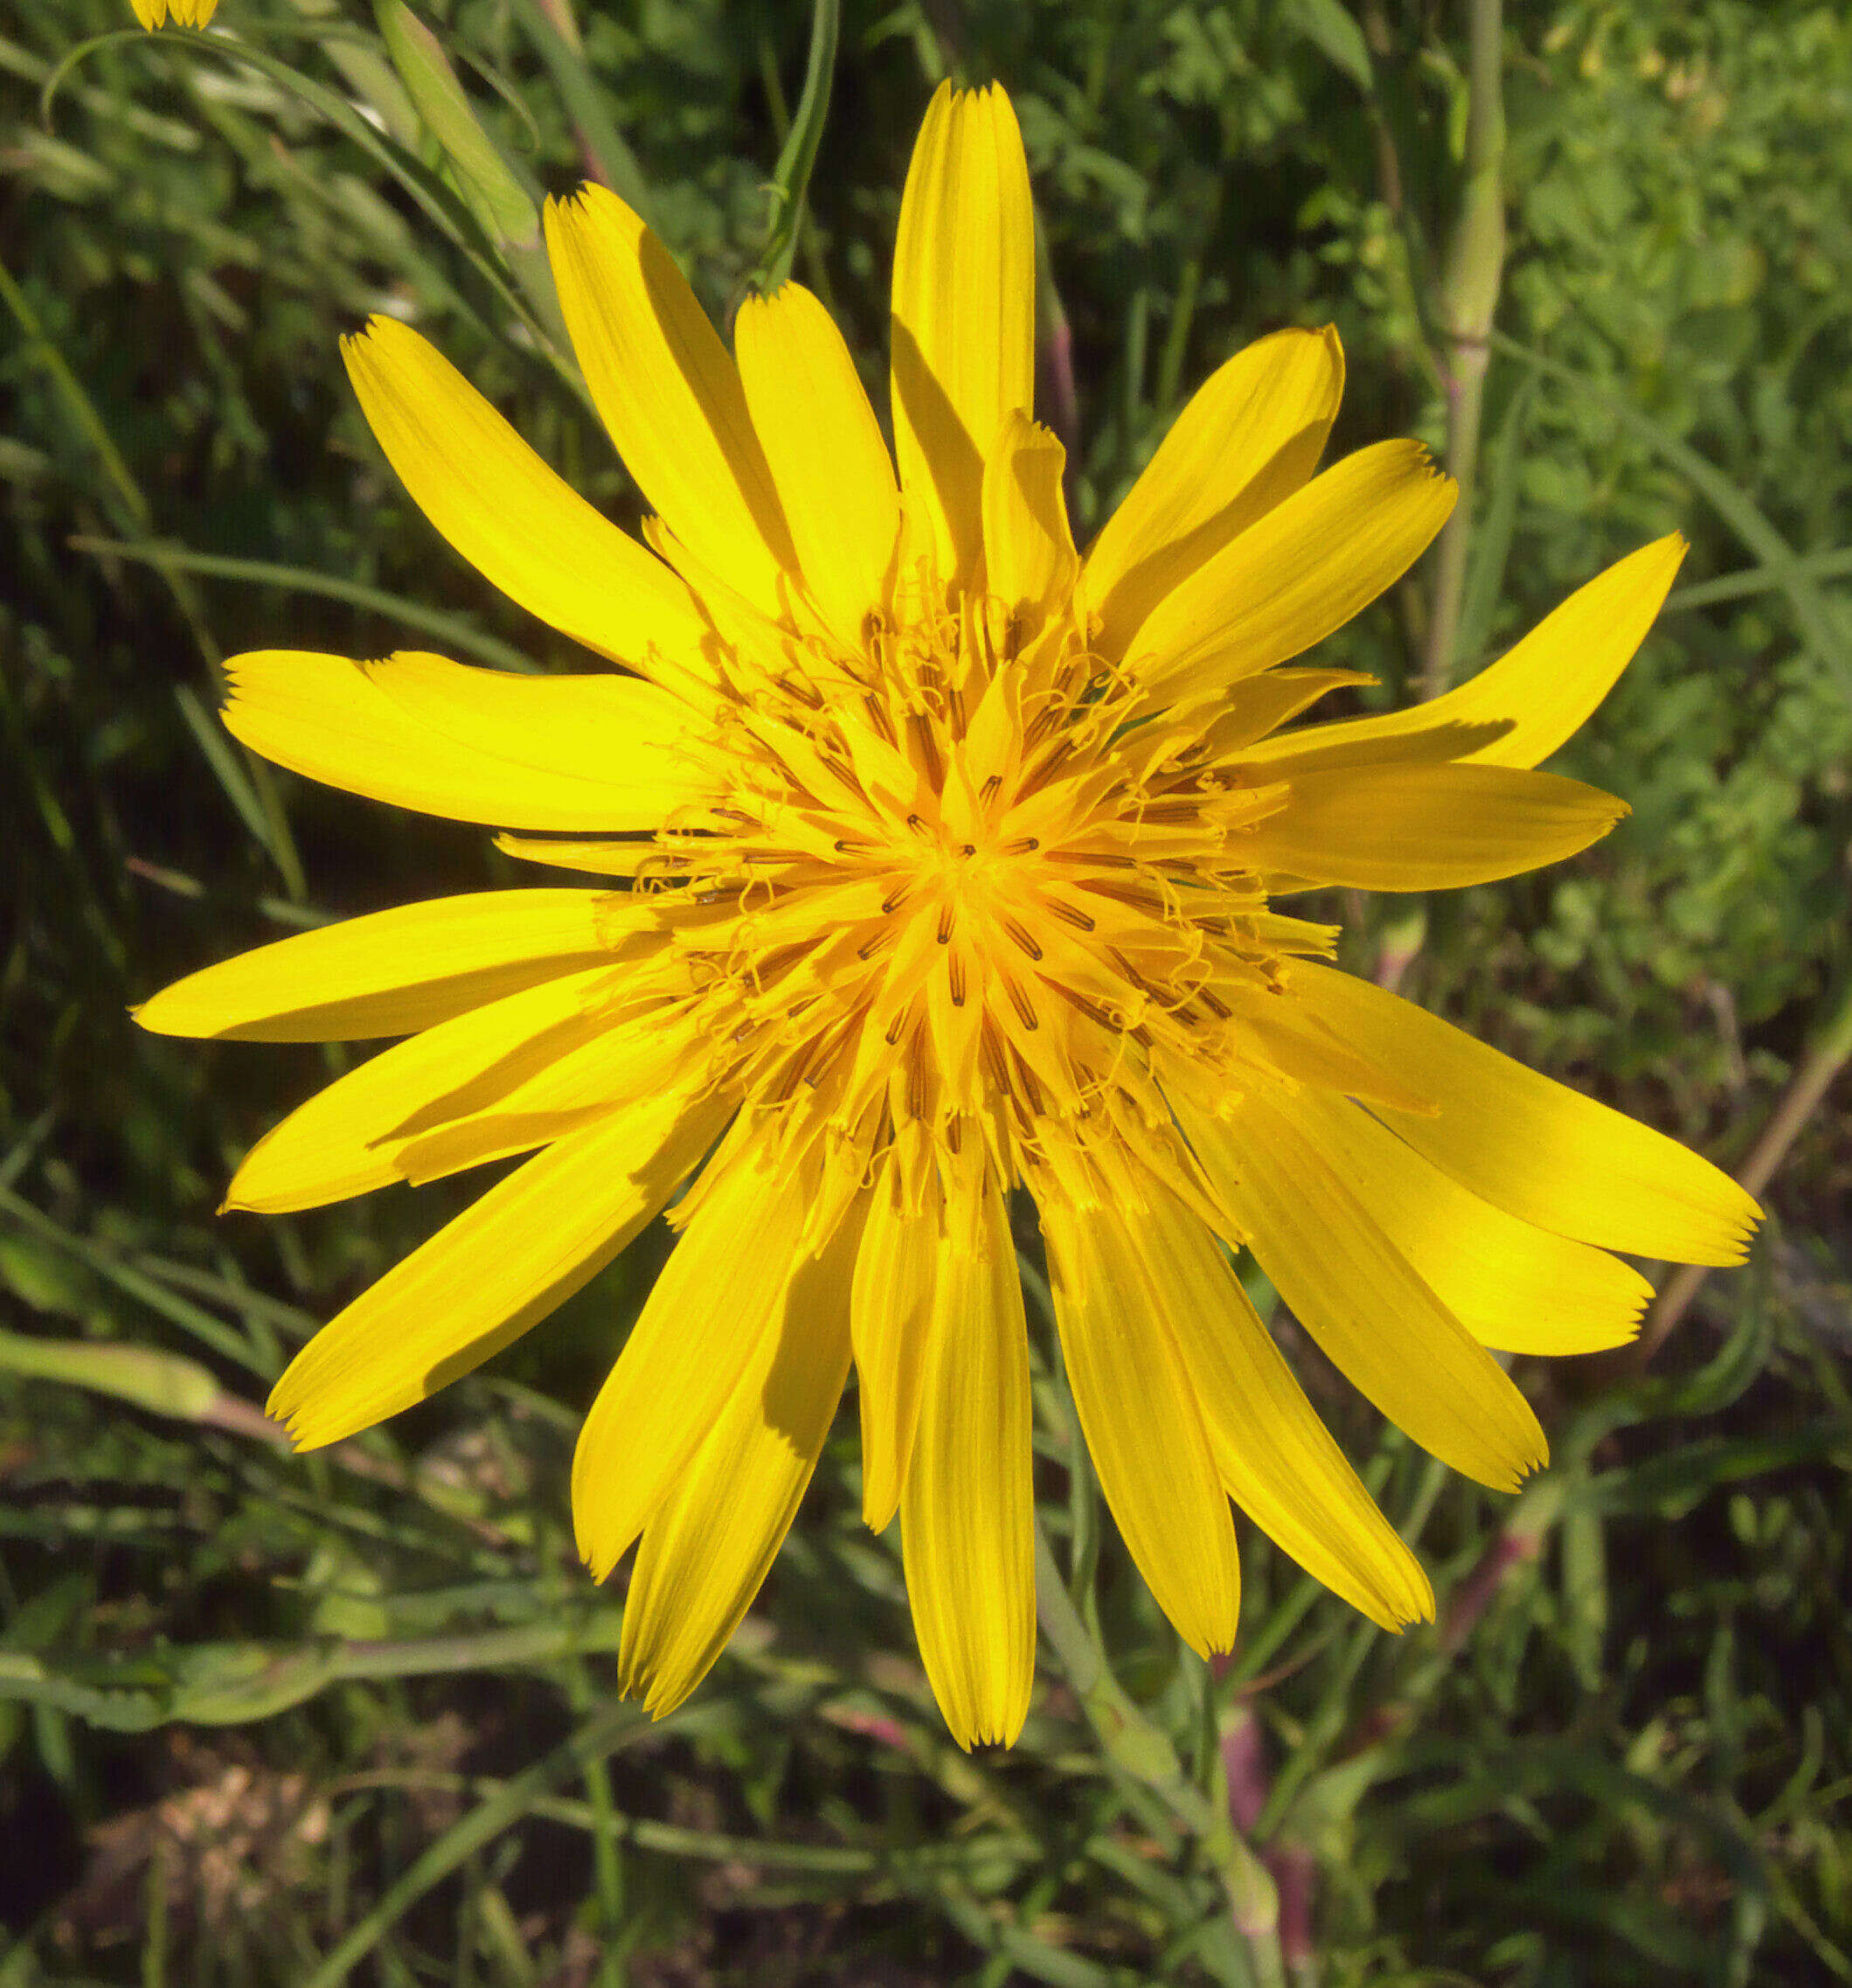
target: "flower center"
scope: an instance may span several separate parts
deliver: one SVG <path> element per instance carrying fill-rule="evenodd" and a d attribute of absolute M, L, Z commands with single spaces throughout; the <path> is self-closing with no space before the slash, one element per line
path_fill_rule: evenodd
<path fill-rule="evenodd" d="M 662 833 L 639 876 L 670 946 L 662 970 L 683 988 L 683 1011 L 706 1044 L 707 1067 L 795 1165 L 822 1158 L 849 1197 L 881 1150 L 911 1151 L 921 1192 L 991 1156 L 1002 1178 L 1136 1149 L 1143 1164 L 1174 1175 L 1182 1164 L 1162 1086 L 1177 1072 L 1227 1093 L 1253 1042 L 1243 1013 L 1270 997 L 1282 951 L 1328 951 L 1330 933 L 1270 914 L 1260 880 L 1242 865 L 1243 838 L 1274 800 L 1214 775 L 1200 722 L 1143 710 L 1137 689 L 1091 650 L 1086 622 L 1071 604 L 1030 625 L 992 599 L 946 607 L 921 586 L 885 621 L 871 617 L 857 654 L 789 627 L 733 642 L 721 672 L 720 754 L 734 783 L 725 803 Z"/>

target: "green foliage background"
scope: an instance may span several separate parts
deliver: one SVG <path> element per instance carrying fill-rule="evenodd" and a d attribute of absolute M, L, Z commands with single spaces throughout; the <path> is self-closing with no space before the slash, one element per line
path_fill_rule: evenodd
<path fill-rule="evenodd" d="M 514 275 L 456 199 L 441 154 L 379 87 L 372 24 L 341 0 L 221 0 L 227 33 L 105 39 L 39 98 L 66 53 L 127 19 L 116 0 L 7 0 L 0 17 L 0 1982 L 1246 1981 L 1250 1959 L 1199 1829 L 1104 1752 L 1046 1653 L 1023 1744 L 967 1761 L 945 1740 L 912 1655 L 892 1537 L 858 1521 L 847 1420 L 759 1609 L 683 1713 L 655 1730 L 610 1699 L 619 1602 L 579 1574 L 564 1506 L 578 1415 L 665 1246 L 653 1236 L 489 1373 L 330 1459 L 292 1460 L 264 1440 L 251 1408 L 295 1343 L 469 1191 L 408 1190 L 307 1217 L 213 1217 L 246 1146 L 343 1053 L 155 1041 L 124 1011 L 166 979 L 242 947 L 335 914 L 519 879 L 485 838 L 272 775 L 231 747 L 211 717 L 224 655 L 274 644 L 377 653 L 420 643 L 516 666 L 568 666 L 568 647 L 495 596 L 441 546 L 387 472 L 350 398 L 336 343 L 370 310 L 409 316 L 515 420 L 542 453 L 614 516 L 638 499 L 571 384 L 522 330 Z M 1565 768 L 1626 796 L 1634 817 L 1588 857 L 1543 877 L 1412 906 L 1339 905 L 1352 965 L 1410 956 L 1404 990 L 1735 1164 L 1795 1068 L 1843 1010 L 1852 837 L 1852 23 L 1803 0 L 1510 0 L 1505 58 L 1509 255 L 1494 348 L 1460 670 L 1495 653 L 1604 562 L 1676 525 L 1692 539 L 1681 591 Z M 1297 1343 L 1320 1401 L 1471 1633 L 1397 1643 L 1244 1534 L 1245 1635 L 1231 1670 L 1214 1681 L 1179 1649 L 1107 1539 L 1097 1595 L 1106 1648 L 1134 1702 L 1201 1802 L 1237 1804 L 1284 1886 L 1294 1981 L 1500 1984 L 1852 1980 L 1845 1093 L 1829 1094 L 1789 1153 L 1751 1268 L 1709 1285 L 1650 1377 L 1527 1363 L 1558 1460 L 1516 1508 L 1448 1481 L 1362 1410 Z M 932 84 L 947 71 L 1008 83 L 1018 106 L 1078 383 L 1082 532 L 1099 523 L 1191 389 L 1240 342 L 1280 323 L 1335 321 L 1351 386 L 1335 444 L 1442 434 L 1431 269 L 1459 198 L 1466 100 L 1463 10 L 1338 0 L 904 0 L 848 5 L 831 113 L 797 245 L 880 403 L 886 275 L 905 153 Z M 542 0 L 460 0 L 429 14 L 485 126 L 535 187 L 563 191 L 582 170 L 560 87 L 591 80 L 608 128 L 586 129 L 614 172 L 633 153 L 655 219 L 718 317 L 749 281 L 802 73 L 809 10 L 787 0 L 606 0 L 561 57 Z M 1426 570 L 1330 646 L 1411 696 L 1425 615 Z M 1051 1528 L 1084 1553 L 1095 1512 L 1054 1396 L 1038 1439 Z"/>

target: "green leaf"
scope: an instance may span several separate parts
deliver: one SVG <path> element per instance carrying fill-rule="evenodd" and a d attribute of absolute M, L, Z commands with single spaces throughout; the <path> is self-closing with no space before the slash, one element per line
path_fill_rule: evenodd
<path fill-rule="evenodd" d="M 1372 66 L 1361 26 L 1339 0 L 1289 0 L 1288 15 L 1301 34 L 1363 90 L 1369 91 L 1373 86 Z"/>
<path fill-rule="evenodd" d="M 570 26 L 570 16 L 561 11 L 556 16 L 538 0 L 514 0 L 514 10 L 547 66 L 553 83 L 574 126 L 589 169 L 622 198 L 645 222 L 654 222 L 649 186 L 637 159 L 614 123 L 598 81 L 586 63 L 582 46 L 561 31 L 559 20 Z"/>
<path fill-rule="evenodd" d="M 1597 1691 L 1601 1682 L 1601 1659 L 1608 1618 L 1608 1595 L 1604 1535 L 1600 1517 L 1586 1501 L 1571 1503 L 1562 1521 L 1562 1588 L 1565 1637 L 1578 1679 L 1585 1691 Z"/>
<path fill-rule="evenodd" d="M 1537 377 L 1534 370 L 1527 372 L 1515 392 L 1494 442 L 1488 468 L 1488 498 L 1472 539 L 1470 559 L 1454 653 L 1456 668 L 1463 673 L 1477 666 L 1486 650 L 1501 598 L 1516 525 L 1522 473 L 1525 425 Z"/>
<path fill-rule="evenodd" d="M 1852 646 L 1844 614 L 1823 594 L 1793 548 L 1748 495 L 1713 464 L 1633 402 L 1603 392 L 1575 370 L 1495 331 L 1488 336 L 1494 347 L 1524 360 L 1545 376 L 1575 387 L 1618 424 L 1639 435 L 1703 497 L 1777 580 L 1789 602 L 1804 639 L 1832 671 L 1843 690 L 1852 693 Z"/>
<path fill-rule="evenodd" d="M 375 16 L 394 66 L 414 105 L 454 170 L 459 187 L 488 233 L 498 242 L 529 247 L 538 241 L 540 226 L 535 203 L 482 128 L 436 36 L 399 0 L 374 0 Z"/>
<path fill-rule="evenodd" d="M 218 1383 L 206 1368 L 186 1357 L 150 1350 L 80 1340 L 43 1339 L 0 1330 L 0 1369 L 66 1383 L 116 1397 L 156 1414 L 198 1422 L 207 1415 L 220 1393 Z"/>

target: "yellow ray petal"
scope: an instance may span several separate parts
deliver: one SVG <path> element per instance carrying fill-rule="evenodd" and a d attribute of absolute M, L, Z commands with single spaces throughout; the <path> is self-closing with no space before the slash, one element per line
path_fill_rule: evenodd
<path fill-rule="evenodd" d="M 746 402 L 787 518 L 803 574 L 822 613 L 845 644 L 858 648 L 867 613 L 884 605 L 899 523 L 899 504 L 893 466 L 844 339 L 819 301 L 801 285 L 788 282 L 773 297 L 746 299 L 734 324 L 736 353 Z"/>
<path fill-rule="evenodd" d="M 729 1165 L 718 1181 L 704 1182 L 702 1199 L 655 1283 L 582 1427 L 572 1466 L 572 1505 L 579 1552 L 597 1579 L 604 1579 L 631 1545 L 714 1425 L 738 1378 L 776 1324 L 794 1260 L 805 1206 L 795 1180 L 775 1179 L 743 1159 Z"/>
<path fill-rule="evenodd" d="M 615 194 L 588 184 L 570 199 L 548 201 L 545 219 L 549 252 L 567 328 L 598 410 L 630 473 L 678 539 L 764 610 L 779 613 L 779 575 L 797 570 L 796 556 L 768 468 L 750 419 L 737 370 L 694 294 L 657 238 Z"/>
<path fill-rule="evenodd" d="M 1145 1248 L 1120 1213 L 1105 1207 L 1072 1209 L 1052 1194 L 1039 1206 L 1063 1352 L 1085 1438 L 1119 1529 L 1153 1594 L 1185 1642 L 1203 1657 L 1232 1647 L 1239 1607 L 1239 1570 L 1231 1511 L 1200 1411 L 1169 1325 L 1146 1301 Z"/>
<path fill-rule="evenodd" d="M 1286 330 L 1258 340 L 1225 362 L 1195 394 L 1087 553 L 1085 569 L 1089 607 L 1102 617 L 1099 652 L 1114 660 L 1125 655 L 1127 641 L 1162 599 L 1228 542 L 1304 483 L 1314 469 L 1341 401 L 1345 369 L 1335 329 L 1319 330 Z"/>
<path fill-rule="evenodd" d="M 893 425 L 902 487 L 926 509 L 942 580 L 971 583 L 981 556 L 981 492 L 984 461 L 1007 413 L 1033 408 L 1034 226 L 1027 169 L 1016 115 L 1006 94 L 995 86 L 968 94 L 941 84 L 926 112 L 905 183 L 895 252 L 891 358 Z"/>
<path fill-rule="evenodd" d="M 1151 1213 L 1139 1220 L 1153 1304 L 1174 1332 L 1224 1485 L 1236 1502 L 1307 1571 L 1386 1630 L 1433 1617 L 1432 1589 L 1418 1561 L 1382 1514 L 1307 1399 L 1287 1362 L 1265 1330 L 1209 1229 L 1161 1188 L 1153 1188 Z"/>
<path fill-rule="evenodd" d="M 646 670 L 649 649 L 693 657 L 704 628 L 686 586 L 668 567 L 593 508 L 539 459 L 496 411 L 420 334 L 388 317 L 374 316 L 365 333 L 343 340 L 343 355 L 366 419 L 400 480 L 441 535 L 497 588 L 541 619 L 594 650 Z"/>
<path fill-rule="evenodd" d="M 662 1717 L 683 1701 L 707 1673 L 752 1603 L 792 1523 L 830 1427 L 845 1380 L 850 1356 L 850 1283 L 859 1222 L 852 1214 L 819 1258 L 801 1259 L 793 1270 L 774 1329 L 764 1334 L 752 1359 L 732 1377 L 731 1391 L 708 1433 L 645 1527 L 625 1604 L 619 1672 L 620 1691 L 626 1696 L 642 1696 L 653 1717 Z"/>
<path fill-rule="evenodd" d="M 1224 1119 L 1210 1118 L 1179 1099 L 1179 1120 L 1265 1271 L 1294 1313 L 1345 1376 L 1389 1418 L 1442 1462 L 1494 1488 L 1509 1490 L 1547 1460 L 1547 1444 L 1530 1408 L 1506 1374 L 1414 1272 L 1330 1164 L 1295 1113 L 1295 1099 L 1266 1097 L 1257 1088 L 1242 1097 Z"/>
<path fill-rule="evenodd" d="M 1559 747 L 1592 713 L 1634 654 L 1659 611 L 1688 547 L 1681 533 L 1672 533 L 1623 559 L 1575 593 L 1501 659 L 1455 690 L 1413 708 L 1313 728 L 1265 740 L 1244 755 L 1252 760 L 1289 762 L 1295 770 L 1323 769 L 1405 755 L 1420 738 L 1458 736 L 1465 747 L 1456 756 L 1473 763 L 1512 768 L 1533 768 Z"/>
<path fill-rule="evenodd" d="M 1425 1110 L 1427 1102 L 1394 1070 L 1370 1062 L 1301 1007 L 1268 992 L 1255 993 L 1244 987 L 1236 1008 L 1245 1037 L 1244 1053 L 1267 1065 L 1292 1082 L 1338 1092 L 1374 1103 L 1387 1103 L 1407 1110 Z"/>
<path fill-rule="evenodd" d="M 1014 1742 L 1027 1713 L 1035 1655 L 1034 1542 L 1030 1367 L 1021 1288 L 1003 1195 L 994 1179 L 986 1179 L 981 1233 L 973 1249 L 948 1238 L 938 1253 L 931 1328 L 915 1439 L 902 1491 L 902 1540 L 908 1594 L 922 1659 L 950 1731 L 960 1745 Z"/>
<path fill-rule="evenodd" d="M 1127 644 L 1127 658 L 1155 703 L 1192 700 L 1217 695 L 1231 684 L 1302 653 L 1349 620 L 1408 570 L 1444 525 L 1458 493 L 1452 480 L 1435 472 L 1419 443 L 1398 440 L 1375 445 L 1350 455 L 1275 506 L 1198 567 L 1160 603 Z"/>
<path fill-rule="evenodd" d="M 514 858 L 553 868 L 614 877 L 633 877 L 651 865 L 657 853 L 655 839 L 635 833 L 626 838 L 526 838 L 503 831 L 494 838 L 496 848 Z"/>
<path fill-rule="evenodd" d="M 1382 1114 L 1408 1144 L 1465 1187 L 1523 1221 L 1596 1246 L 1643 1256 L 1710 1264 L 1740 1262 L 1760 1211 L 1754 1200 L 1719 1170 L 1665 1136 L 1526 1067 L 1416 1006 L 1354 977 L 1301 962 L 1286 969 L 1287 989 L 1365 1055 L 1397 1067 L 1439 1109 L 1435 1117 Z"/>
<path fill-rule="evenodd" d="M 550 1313 L 604 1267 L 659 1210 L 718 1131 L 720 1116 L 711 1106 L 687 1110 L 684 1097 L 673 1095 L 649 1101 L 561 1141 L 518 1168 L 372 1286 L 315 1336 L 279 1380 L 266 1412 L 287 1424 L 298 1449 L 313 1449 L 343 1439 L 423 1399 L 481 1364 Z"/>
<path fill-rule="evenodd" d="M 899 1198 L 898 1163 L 890 1156 L 876 1178 L 854 1275 L 851 1328 L 859 1397 L 864 1521 L 877 1533 L 884 1529 L 895 1515 L 914 1439 L 931 1320 L 941 1217 L 936 1200 L 918 1214 L 906 1211 Z"/>
<path fill-rule="evenodd" d="M 1610 1348 L 1631 1341 L 1653 1289 L 1640 1274 L 1612 1255 L 1520 1221 L 1460 1186 L 1358 1106 L 1342 1097 L 1307 1091 L 1295 1102 L 1294 1110 L 1321 1151 L 1414 1269 L 1472 1335 L 1486 1345 L 1515 1353 L 1570 1354 Z"/>
<path fill-rule="evenodd" d="M 411 1034 L 489 1001 L 609 957 L 614 935 L 636 915 L 601 890 L 537 889 L 482 893 L 407 905 L 296 935 L 202 970 L 162 991 L 133 1011 L 138 1024 L 156 1033 L 258 1041 L 345 1040 Z"/>
<path fill-rule="evenodd" d="M 394 1162 L 406 1179 L 416 1185 L 526 1150 L 575 1130 L 579 1123 L 673 1086 L 695 1090 L 708 1079 L 705 1057 L 690 1055 L 690 1033 L 682 1017 L 656 1013 L 576 1018 L 525 1051 L 503 1059 L 473 1082 L 466 1083 L 411 1116 L 403 1125 Z"/>
<path fill-rule="evenodd" d="M 1066 451 L 1054 434 L 1018 409 L 1006 414 L 984 470 L 981 494 L 987 590 L 1011 611 L 1022 611 L 1037 619 L 1066 601 L 1079 570 L 1062 489 Z"/>
<path fill-rule="evenodd" d="M 401 1178 L 404 1122 L 485 1071 L 538 1054 L 558 1055 L 561 1029 L 595 1026 L 596 995 L 609 984 L 611 968 L 600 966 L 561 977 L 470 1010 L 385 1050 L 329 1085 L 267 1133 L 248 1152 L 227 1190 L 224 1206 L 271 1213 L 304 1209 L 368 1192 Z"/>
<path fill-rule="evenodd" d="M 1244 858 L 1259 870 L 1376 891 L 1411 891 L 1458 887 L 1521 873 L 1572 856 L 1606 834 L 1630 811 L 1625 803 L 1579 782 L 1548 774 L 1498 767 L 1387 762 L 1291 776 L 1287 804 L 1259 823 L 1243 841 Z"/>
<path fill-rule="evenodd" d="M 1373 684 L 1377 679 L 1363 671 L 1287 666 L 1234 684 L 1216 708 L 1214 718 L 1202 733 L 1208 756 L 1214 761 L 1238 752 L 1244 758 L 1252 756 L 1245 749 L 1334 689 Z M 1276 777 L 1270 768 L 1266 778 Z"/>
<path fill-rule="evenodd" d="M 718 782 L 700 770 L 691 714 L 669 693 L 639 678 L 616 676 L 523 677 L 406 651 L 384 662 L 357 663 L 338 656 L 280 650 L 246 653 L 226 664 L 232 693 L 223 717 L 228 729 L 251 749 L 297 773 L 379 801 L 461 820 L 539 829 L 593 831 L 656 828 L 675 810 L 718 797 Z"/>

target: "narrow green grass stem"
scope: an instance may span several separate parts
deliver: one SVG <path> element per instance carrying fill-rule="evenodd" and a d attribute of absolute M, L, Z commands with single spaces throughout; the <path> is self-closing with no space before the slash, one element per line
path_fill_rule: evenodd
<path fill-rule="evenodd" d="M 1785 566 L 1760 566 L 1674 589 L 1665 602 L 1664 614 L 1691 610 L 1782 589 L 1791 573 L 1806 580 L 1842 578 L 1852 573 L 1852 548 L 1842 548 L 1794 558 Z"/>
<path fill-rule="evenodd" d="M 754 275 L 760 288 L 769 294 L 789 278 L 809 181 L 827 118 L 840 28 L 840 0 L 814 0 L 811 38 L 803 91 L 770 183 L 771 215 Z"/>
<path fill-rule="evenodd" d="M 1748 1193 L 1759 1198 L 1773 1178 L 1795 1138 L 1806 1126 L 1852 1056 L 1852 976 L 1848 976 L 1827 1004 L 1823 1017 L 1814 1028 L 1799 1069 L 1771 1116 L 1736 1178 Z M 1668 1280 L 1648 1312 L 1638 1339 L 1626 1350 L 1626 1366 L 1643 1369 L 1687 1310 L 1710 1272 L 1705 1265 L 1685 1265 Z"/>
<path fill-rule="evenodd" d="M 1832 672 L 1843 691 L 1852 695 L 1852 637 L 1845 612 L 1818 588 L 1816 562 L 1801 559 L 1745 490 L 1667 427 L 1625 396 L 1609 393 L 1570 365 L 1550 358 L 1495 330 L 1488 336 L 1491 347 L 1531 364 L 1544 377 L 1569 386 L 1604 410 L 1617 426 L 1635 434 L 1698 492 L 1756 558 L 1788 601 L 1804 640 Z"/>
<path fill-rule="evenodd" d="M 423 1896 L 551 1792 L 561 1781 L 579 1775 L 652 1728 L 641 1706 L 621 1702 L 600 1713 L 533 1767 L 506 1782 L 438 1838 L 412 1864 L 302 1984 L 300 1988 L 337 1988 Z"/>
<path fill-rule="evenodd" d="M 440 636 L 450 647 L 499 668 L 531 673 L 537 665 L 526 653 L 474 628 L 461 617 L 421 604 L 407 597 L 338 576 L 287 564 L 205 553 L 158 541 L 114 540 L 78 534 L 67 541 L 71 549 L 95 556 L 117 558 L 255 585 L 272 585 L 323 595 Z"/>
<path fill-rule="evenodd" d="M 1172 1744 L 1119 1686 L 1103 1648 L 1088 1630 L 1071 1598 L 1038 1513 L 1037 1523 L 1037 1588 L 1039 1626 L 1110 1762 L 1152 1794 L 1184 1829 L 1197 1838 L 1226 1890 L 1234 1926 L 1246 1940 L 1258 1979 L 1267 1988 L 1285 1981 L 1278 1937 L 1278 1899 L 1273 1879 L 1252 1849 L 1237 1833 L 1226 1811 L 1213 1805 L 1183 1770 Z"/>

